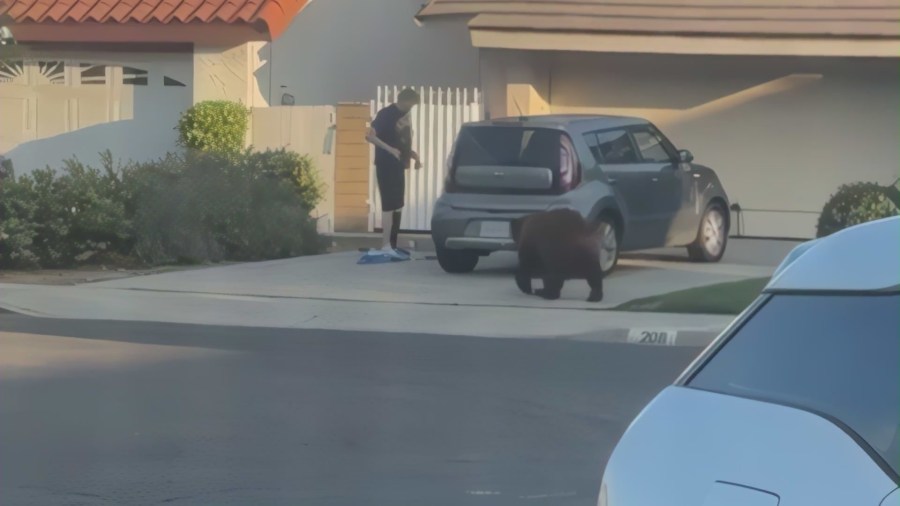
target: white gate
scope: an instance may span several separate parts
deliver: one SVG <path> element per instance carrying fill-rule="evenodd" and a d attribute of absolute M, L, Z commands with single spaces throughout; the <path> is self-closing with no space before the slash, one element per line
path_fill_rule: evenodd
<path fill-rule="evenodd" d="M 482 119 L 482 104 L 478 89 L 417 87 L 422 102 L 411 113 L 414 149 L 420 156 L 423 167 L 418 171 L 411 169 L 407 171 L 406 186 L 406 202 L 400 226 L 402 230 L 415 231 L 429 231 L 434 203 L 443 191 L 446 159 L 462 124 Z M 374 164 L 370 167 L 369 209 L 369 231 L 381 228 L 382 215 Z M 376 100 L 371 101 L 371 115 L 373 119 L 380 109 L 394 102 L 402 86 L 383 86 L 378 88 Z M 374 160 L 374 148 L 370 159 Z"/>

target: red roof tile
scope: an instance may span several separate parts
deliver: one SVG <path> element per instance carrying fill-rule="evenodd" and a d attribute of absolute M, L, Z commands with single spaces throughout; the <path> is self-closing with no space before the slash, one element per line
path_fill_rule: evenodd
<path fill-rule="evenodd" d="M 271 38 L 277 38 L 287 27 L 293 18 L 307 4 L 308 0 L 0 0 L 0 16 L 7 15 L 14 23 L 39 24 L 45 25 L 81 23 L 124 24 L 165 24 L 170 25 L 204 23 L 220 23 L 253 25 L 261 23 L 265 25 Z"/>

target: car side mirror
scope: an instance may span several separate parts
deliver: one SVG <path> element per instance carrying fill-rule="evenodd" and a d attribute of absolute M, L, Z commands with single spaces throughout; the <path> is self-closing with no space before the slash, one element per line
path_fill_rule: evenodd
<path fill-rule="evenodd" d="M 688 150 L 680 150 L 679 153 L 679 162 L 684 163 L 691 163 L 694 159 L 694 157 L 692 153 Z"/>

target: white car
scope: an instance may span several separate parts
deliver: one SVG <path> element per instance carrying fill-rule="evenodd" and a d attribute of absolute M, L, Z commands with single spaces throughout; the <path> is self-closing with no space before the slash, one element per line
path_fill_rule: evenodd
<path fill-rule="evenodd" d="M 863 224 L 797 247 L 783 262 L 759 298 L 695 360 L 675 383 L 661 392 L 632 423 L 615 448 L 604 473 L 598 502 L 599 506 L 891 506 L 900 504 L 900 243 L 900 217 Z"/>

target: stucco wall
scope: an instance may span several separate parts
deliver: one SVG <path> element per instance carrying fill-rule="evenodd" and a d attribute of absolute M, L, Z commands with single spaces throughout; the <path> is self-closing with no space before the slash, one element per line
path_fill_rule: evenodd
<path fill-rule="evenodd" d="M 745 235 L 800 237 L 813 237 L 818 213 L 829 195 L 842 183 L 865 180 L 891 184 L 900 174 L 900 115 L 900 65 L 897 59 L 858 59 L 727 57 L 651 55 L 613 55 L 593 53 L 526 53 L 511 51 L 486 51 L 481 73 L 488 106 L 496 113 L 506 104 L 502 84 L 510 74 L 535 74 L 535 89 L 546 89 L 552 112 L 606 113 L 644 116 L 658 124 L 679 147 L 691 149 L 698 163 L 709 165 L 718 172 L 733 202 L 738 202 L 745 209 L 759 209 L 745 212 Z M 548 67 L 540 62 L 552 59 L 546 74 L 539 71 Z"/>
<path fill-rule="evenodd" d="M 256 73 L 261 80 L 271 75 L 269 94 L 273 105 L 279 104 L 282 93 L 287 92 L 295 96 L 297 105 L 321 105 L 349 101 L 368 101 L 374 98 L 376 87 L 380 85 L 445 86 L 476 86 L 478 82 L 478 51 L 472 47 L 465 21 L 456 19 L 429 21 L 420 27 L 412 21 L 424 0 L 314 0 L 298 15 L 285 33 L 276 41 L 263 51 L 271 60 Z"/>
<path fill-rule="evenodd" d="M 265 63 L 267 43 L 257 42 L 250 42 L 232 46 L 195 46 L 193 60 L 195 76 L 193 94 L 194 103 L 206 100 L 228 100 L 242 103 L 250 107 L 260 107 L 268 105 L 267 97 L 262 91 L 268 89 L 267 74 L 257 72 Z"/>

